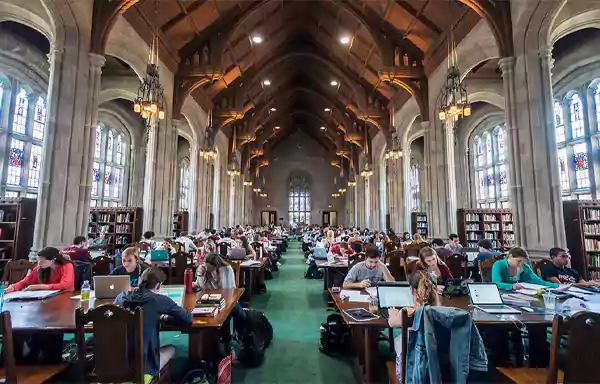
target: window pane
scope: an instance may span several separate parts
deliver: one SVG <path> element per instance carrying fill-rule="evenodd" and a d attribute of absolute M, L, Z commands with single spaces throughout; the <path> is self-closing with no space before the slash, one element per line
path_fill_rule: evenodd
<path fill-rule="evenodd" d="M 561 143 L 565 141 L 564 118 L 562 106 L 559 102 L 555 102 L 554 107 L 555 122 L 556 134 L 556 142 Z"/>
<path fill-rule="evenodd" d="M 578 94 L 574 94 L 571 98 L 570 105 L 570 113 L 571 133 L 573 139 L 583 137 L 584 133 L 583 114 L 581 100 Z"/>
<path fill-rule="evenodd" d="M 569 189 L 569 182 L 567 164 L 567 157 L 566 148 L 558 148 L 558 154 L 559 172 L 561 189 L 568 191 Z"/>
<path fill-rule="evenodd" d="M 495 198 L 496 193 L 495 192 L 495 186 L 494 173 L 493 168 L 488 168 L 487 171 L 486 181 L 488 188 L 488 198 L 492 198 L 491 199 Z"/>
<path fill-rule="evenodd" d="M 37 194 L 35 193 L 27 193 L 26 196 L 28 198 L 37 199 Z"/>
<path fill-rule="evenodd" d="M 412 211 L 419 211 L 420 207 L 420 187 L 419 170 L 417 165 L 413 165 L 411 168 L 410 182 L 411 192 L 411 199 Z"/>
<path fill-rule="evenodd" d="M 28 183 L 28 187 L 35 188 L 39 188 L 39 180 L 41 167 L 42 155 L 42 147 L 37 145 L 31 145 L 31 158 L 29 168 Z"/>
<path fill-rule="evenodd" d="M 24 160 L 24 142 L 20 140 L 15 139 L 11 139 L 11 146 L 9 156 L 9 163 L 7 179 L 7 184 L 14 185 L 20 185 L 21 181 L 21 177 L 23 164 Z"/>
<path fill-rule="evenodd" d="M 113 151 L 114 139 L 114 135 L 112 131 L 109 131 L 108 134 L 107 146 L 106 155 L 106 161 L 111 162 L 113 161 Z"/>
<path fill-rule="evenodd" d="M 600 131 L 600 82 L 596 85 L 594 93 L 594 101 L 596 116 L 596 121 L 597 131 Z"/>
<path fill-rule="evenodd" d="M 496 140 L 497 140 L 498 156 L 498 161 L 502 162 L 505 161 L 505 153 L 504 130 L 501 126 L 497 131 Z"/>
<path fill-rule="evenodd" d="M 488 164 L 488 165 L 492 164 L 492 143 L 491 136 L 488 132 L 485 136 L 486 144 L 486 164 Z"/>
<path fill-rule="evenodd" d="M 4 105 L 4 99 L 3 101 L 4 91 L 4 84 L 2 80 L 0 80 L 0 114 L 1 116 L 1 112 Z"/>
<path fill-rule="evenodd" d="M 478 187 L 479 198 L 480 200 L 484 200 L 486 196 L 485 193 L 485 181 L 484 172 L 482 171 L 477 171 Z"/>
<path fill-rule="evenodd" d="M 98 189 L 99 185 L 100 177 L 99 163 L 95 162 L 93 164 L 93 169 L 92 190 L 92 196 L 97 196 L 98 194 Z"/>
<path fill-rule="evenodd" d="M 25 134 L 26 129 L 26 125 L 28 105 L 28 96 L 25 90 L 21 88 L 18 93 L 16 97 L 16 105 L 14 114 L 14 118 L 12 128 L 12 132 L 21 134 Z"/>
<path fill-rule="evenodd" d="M 121 195 L 122 179 L 121 173 L 122 175 L 122 170 L 118 168 L 115 168 L 114 172 L 113 193 L 113 198 L 120 199 Z"/>
<path fill-rule="evenodd" d="M 577 189 L 586 188 L 590 188 L 589 179 L 587 146 L 586 143 L 580 143 L 573 146 L 575 175 L 576 187 Z"/>
<path fill-rule="evenodd" d="M 499 166 L 499 171 L 498 175 L 500 187 L 501 195 L 501 197 L 506 198 L 508 197 L 508 187 L 507 172 L 506 170 L 507 168 L 505 164 Z"/>
<path fill-rule="evenodd" d="M 35 110 L 35 114 L 32 135 L 34 139 L 42 140 L 44 136 L 44 128 L 46 120 L 46 115 L 47 111 L 46 107 L 46 103 L 43 97 L 39 96 L 37 101 Z"/>
<path fill-rule="evenodd" d="M 94 158 L 96 159 L 100 159 L 101 153 L 102 136 L 103 130 L 102 128 L 99 124 L 96 129 L 96 133 L 94 151 Z"/>
<path fill-rule="evenodd" d="M 476 156 L 476 163 L 479 167 L 480 166 L 484 165 L 483 154 L 483 143 L 482 141 L 478 136 L 475 140 Z"/>
<path fill-rule="evenodd" d="M 110 197 L 110 186 L 112 183 L 113 179 L 112 170 L 111 166 L 105 166 L 104 189 L 104 194 L 103 192 L 104 197 Z"/>
<path fill-rule="evenodd" d="M 123 140 L 121 135 L 118 135 L 117 138 L 116 156 L 116 160 L 115 161 L 118 165 L 122 165 L 123 157 Z"/>
<path fill-rule="evenodd" d="M 5 197 L 10 198 L 14 198 L 19 197 L 19 193 L 14 191 L 6 191 L 5 193 Z"/>

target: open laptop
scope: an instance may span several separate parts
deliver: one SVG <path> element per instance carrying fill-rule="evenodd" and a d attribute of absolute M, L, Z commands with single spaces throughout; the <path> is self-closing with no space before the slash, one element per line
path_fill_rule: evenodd
<path fill-rule="evenodd" d="M 246 260 L 246 249 L 240 247 L 237 247 L 230 249 L 229 253 L 227 257 L 230 260 Z"/>
<path fill-rule="evenodd" d="M 120 293 L 125 292 L 130 290 L 130 276 L 128 275 L 119 276 L 113 275 L 106 276 L 94 276 L 94 293 L 96 299 L 115 299 Z"/>
<path fill-rule="evenodd" d="M 377 296 L 379 300 L 379 311 L 381 315 L 387 319 L 389 316 L 388 308 L 394 308 L 401 309 L 401 308 L 414 305 L 414 302 L 409 283 L 407 282 L 379 282 L 376 286 Z"/>
<path fill-rule="evenodd" d="M 522 312 L 505 304 L 499 291 L 498 286 L 494 283 L 472 283 L 467 284 L 469 293 L 470 300 L 473 306 L 487 313 L 494 314 L 519 314 Z"/>

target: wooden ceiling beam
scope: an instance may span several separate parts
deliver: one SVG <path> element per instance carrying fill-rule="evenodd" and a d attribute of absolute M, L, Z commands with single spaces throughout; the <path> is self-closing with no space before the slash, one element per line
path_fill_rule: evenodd
<path fill-rule="evenodd" d="M 167 33 L 171 29 L 181 22 L 182 22 L 188 17 L 190 13 L 192 13 L 204 5 L 209 0 L 197 0 L 187 7 L 183 8 L 181 13 L 178 14 L 174 17 L 169 20 L 164 24 L 160 27 L 163 33 Z"/>
<path fill-rule="evenodd" d="M 430 20 L 423 15 L 422 12 L 416 9 L 409 3 L 405 0 L 395 0 L 396 5 L 397 4 L 408 13 L 416 20 L 420 22 L 423 26 L 435 33 L 435 34 L 440 35 L 443 33 L 443 29 L 440 28 Z M 423 8 L 427 7 L 425 5 Z"/>

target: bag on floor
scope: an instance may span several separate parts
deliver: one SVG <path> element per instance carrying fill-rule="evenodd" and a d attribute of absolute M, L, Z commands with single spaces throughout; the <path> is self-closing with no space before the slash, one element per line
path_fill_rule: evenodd
<path fill-rule="evenodd" d="M 240 351 L 237 357 L 240 362 L 246 366 L 252 368 L 262 365 L 264 358 L 265 350 L 271 342 L 273 337 L 273 330 L 272 326 L 264 314 L 259 311 L 249 309 L 245 309 L 246 315 L 246 319 L 243 333 L 234 332 L 234 337 L 240 346 Z"/>
<path fill-rule="evenodd" d="M 263 349 L 266 349 L 270 344 L 273 338 L 273 327 L 264 313 L 257 310 L 249 309 L 245 309 L 247 316 L 248 325 L 251 329 L 254 335 L 255 341 L 257 345 Z"/>
<path fill-rule="evenodd" d="M 307 269 L 304 277 L 308 279 L 319 279 L 323 278 L 323 272 L 319 271 L 315 261 L 313 260 L 312 260 L 309 265 Z"/>
<path fill-rule="evenodd" d="M 330 356 L 337 356 L 345 354 L 350 351 L 350 328 L 344 321 L 342 316 L 337 313 L 328 315 L 325 323 L 321 323 L 320 332 L 319 351 Z"/>
<path fill-rule="evenodd" d="M 194 369 L 190 370 L 184 377 L 181 383 L 184 384 L 208 384 L 214 381 L 214 374 L 211 374 L 213 368 L 207 361 L 201 360 L 198 364 L 194 364 Z"/>

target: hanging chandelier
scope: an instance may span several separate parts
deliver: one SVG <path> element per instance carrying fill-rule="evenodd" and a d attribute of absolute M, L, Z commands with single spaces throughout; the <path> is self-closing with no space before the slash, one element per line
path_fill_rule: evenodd
<path fill-rule="evenodd" d="M 355 174 L 353 166 L 353 147 L 351 144 L 350 149 L 350 162 L 349 166 L 348 185 L 350 187 L 355 187 L 357 183 L 355 178 Z"/>
<path fill-rule="evenodd" d="M 398 136 L 396 133 L 392 134 L 391 147 L 386 151 L 385 155 L 385 159 L 388 160 L 397 160 L 401 158 L 402 156 L 402 152 L 400 148 L 400 144 Z"/>
<path fill-rule="evenodd" d="M 134 102 L 134 112 L 140 114 L 142 118 L 146 120 L 146 126 L 149 130 L 153 121 L 160 120 L 164 120 L 165 116 L 164 101 L 164 92 L 163 87 L 160 83 L 158 61 L 158 34 L 155 29 L 153 36 L 148 59 L 146 73 L 137 92 Z M 158 0 L 155 3 L 155 13 L 158 13 Z"/>
<path fill-rule="evenodd" d="M 450 26 L 448 46 L 448 69 L 446 81 L 439 96 L 440 104 L 438 116 L 441 121 L 446 122 L 455 122 L 461 117 L 467 117 L 471 115 L 471 109 L 466 88 L 461 80 L 461 75 L 457 63 L 456 43 L 454 39 L 452 22 L 450 22 Z"/>
<path fill-rule="evenodd" d="M 256 186 L 251 190 L 254 192 L 258 195 L 262 190 L 260 186 L 260 182 L 259 175 L 260 169 L 257 165 L 256 171 L 255 178 L 257 181 Z"/>
<path fill-rule="evenodd" d="M 239 169 L 236 152 L 236 128 L 234 125 L 233 130 L 233 134 L 232 153 L 230 154 L 230 158 L 227 172 L 229 176 L 234 177 L 239 176 L 241 173 Z"/>
<path fill-rule="evenodd" d="M 340 187 L 338 188 L 338 192 L 343 195 L 346 191 L 346 186 L 345 188 L 346 183 L 344 182 L 345 178 L 344 173 L 344 169 L 343 154 L 340 154 L 340 175 L 339 177 L 341 182 L 340 183 Z"/>
<path fill-rule="evenodd" d="M 336 198 L 340 197 L 340 194 L 338 193 L 332 193 L 332 195 L 330 195 L 334 198 Z"/>
<path fill-rule="evenodd" d="M 373 172 L 370 158 L 369 154 L 368 149 L 369 144 L 368 143 L 367 126 L 365 125 L 365 132 L 364 149 L 365 147 L 363 154 L 363 167 L 361 173 L 360 173 L 362 177 L 368 178 L 373 175 Z"/>

